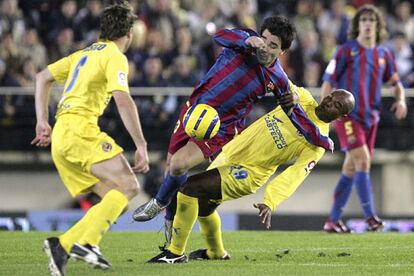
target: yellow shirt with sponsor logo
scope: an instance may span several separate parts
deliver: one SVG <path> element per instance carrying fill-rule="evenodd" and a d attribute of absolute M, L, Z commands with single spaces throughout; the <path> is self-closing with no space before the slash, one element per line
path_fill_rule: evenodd
<path fill-rule="evenodd" d="M 325 150 L 322 148 L 309 144 L 303 136 L 295 127 L 280 106 L 260 118 L 246 129 L 223 148 L 223 152 L 226 158 L 230 163 L 245 166 L 254 169 L 255 174 L 265 177 L 269 177 L 274 174 L 279 165 L 289 162 L 294 162 L 279 175 L 266 185 L 265 192 L 264 203 L 274 211 L 278 205 L 290 196 L 304 180 L 323 155 Z M 305 111 L 307 115 L 320 130 L 322 135 L 328 135 L 329 131 L 329 124 L 319 120 L 315 113 L 315 108 L 319 105 L 309 92 L 303 88 L 297 87 L 290 83 L 291 90 L 297 93 L 299 103 Z M 260 187 L 265 183 L 255 183 Z"/>
<path fill-rule="evenodd" d="M 49 65 L 48 68 L 55 80 L 59 83 L 64 83 L 64 89 L 61 100 L 58 105 L 58 109 L 56 117 L 66 114 L 77 114 L 88 117 L 99 117 L 103 112 L 112 97 L 112 91 L 119 90 L 129 93 L 128 80 L 128 62 L 126 56 L 122 53 L 114 42 L 110 41 L 99 41 L 84 49 L 76 52 Z"/>

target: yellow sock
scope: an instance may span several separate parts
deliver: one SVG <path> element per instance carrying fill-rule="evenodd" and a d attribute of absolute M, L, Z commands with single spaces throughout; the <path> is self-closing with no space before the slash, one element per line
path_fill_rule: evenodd
<path fill-rule="evenodd" d="M 65 250 L 68 254 L 69 253 L 74 243 L 79 241 L 88 226 L 89 225 L 90 225 L 89 221 L 94 217 L 95 209 L 96 211 L 98 205 L 96 205 L 91 207 L 81 220 L 80 220 L 73 226 L 67 231 L 60 236 L 59 235 L 59 240 L 62 246 Z"/>
<path fill-rule="evenodd" d="M 79 240 L 79 244 L 83 244 L 98 245 L 104 234 L 119 216 L 127 205 L 129 200 L 120 192 L 114 189 L 106 194 L 103 198 L 101 202 L 95 206 L 97 210 L 94 210 L 93 216 L 88 222 L 87 228 L 85 230 L 82 236 Z"/>
<path fill-rule="evenodd" d="M 172 239 L 170 246 L 168 248 L 171 252 L 178 255 L 182 255 L 185 250 L 188 238 L 195 223 L 197 218 L 198 212 L 198 199 L 196 198 L 185 195 L 180 192 L 177 195 L 177 209 L 173 224 Z"/>
<path fill-rule="evenodd" d="M 214 211 L 212 214 L 206 217 L 198 217 L 198 219 L 200 226 L 201 233 L 207 244 L 207 255 L 211 258 L 219 258 L 225 256 L 225 251 L 222 239 L 221 224 L 221 220 L 219 215 L 217 211 Z"/>

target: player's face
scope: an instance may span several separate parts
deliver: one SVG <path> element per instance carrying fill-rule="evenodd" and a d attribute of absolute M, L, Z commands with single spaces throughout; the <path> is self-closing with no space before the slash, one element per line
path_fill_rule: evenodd
<path fill-rule="evenodd" d="M 325 122 L 331 122 L 347 114 L 347 108 L 346 104 L 344 100 L 344 96 L 339 92 L 334 92 L 325 97 L 315 110 L 316 113 L 319 118 L 320 119 Z"/>
<path fill-rule="evenodd" d="M 269 65 L 275 61 L 280 55 L 283 52 L 281 48 L 282 43 L 281 39 L 277 36 L 276 35 L 272 35 L 267 29 L 265 29 L 261 37 L 265 43 L 266 47 L 258 48 L 256 51 L 257 56 L 259 63 L 263 64 L 264 65 Z"/>
<path fill-rule="evenodd" d="M 360 16 L 359 21 L 359 35 L 366 39 L 369 39 L 376 36 L 376 31 L 377 21 L 375 16 L 374 13 L 364 13 Z"/>

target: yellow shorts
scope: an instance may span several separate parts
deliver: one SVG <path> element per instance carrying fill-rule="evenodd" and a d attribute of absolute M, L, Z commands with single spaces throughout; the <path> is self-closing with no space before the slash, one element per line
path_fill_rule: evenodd
<path fill-rule="evenodd" d="M 238 164 L 233 164 L 227 160 L 223 151 L 211 164 L 208 168 L 208 170 L 214 169 L 218 169 L 221 177 L 221 183 L 222 201 L 225 201 L 238 198 L 255 193 L 258 189 L 266 183 L 270 175 L 261 173 L 259 169 L 252 166 L 245 166 Z"/>
<path fill-rule="evenodd" d="M 101 131 L 97 123 L 96 119 L 70 114 L 66 114 L 60 116 L 57 120 L 52 133 L 52 145 L 51 150 L 53 160 L 63 182 L 73 197 L 89 190 L 88 189 L 100 181 L 91 172 L 91 166 L 96 163 L 109 159 L 123 152 L 123 149 L 109 136 L 105 133 Z"/>

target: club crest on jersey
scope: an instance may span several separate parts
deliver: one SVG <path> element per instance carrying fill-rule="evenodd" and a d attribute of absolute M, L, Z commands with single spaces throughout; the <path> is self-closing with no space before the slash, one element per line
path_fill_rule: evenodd
<path fill-rule="evenodd" d="M 316 161 L 312 160 L 312 161 L 308 163 L 307 167 L 305 169 L 306 173 L 310 173 L 313 168 L 315 167 L 316 163 Z"/>
<path fill-rule="evenodd" d="M 267 93 L 272 93 L 274 91 L 275 87 L 274 83 L 273 82 L 269 82 L 266 86 L 266 89 Z"/>
<path fill-rule="evenodd" d="M 382 67 L 385 66 L 386 62 L 384 58 L 380 57 L 382 58 L 379 58 L 378 63 L 379 61 L 379 65 Z"/>
<path fill-rule="evenodd" d="M 104 152 L 110 152 L 112 150 L 112 146 L 111 143 L 110 143 L 106 141 L 104 141 L 103 143 L 102 141 L 101 147 Z"/>
<path fill-rule="evenodd" d="M 119 71 L 118 72 L 118 83 L 122 85 L 122 86 L 126 86 L 128 85 L 127 82 L 127 76 L 125 72 Z"/>

